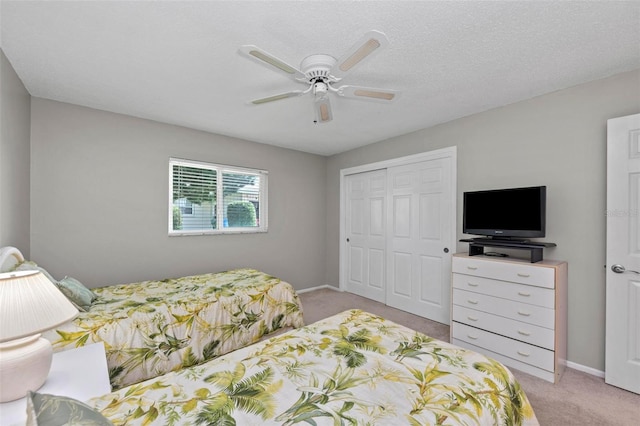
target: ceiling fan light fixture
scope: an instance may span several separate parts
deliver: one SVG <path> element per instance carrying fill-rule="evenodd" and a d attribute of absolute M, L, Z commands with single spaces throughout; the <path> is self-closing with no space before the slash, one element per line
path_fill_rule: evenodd
<path fill-rule="evenodd" d="M 340 64 L 339 68 L 343 73 L 348 71 L 377 49 L 381 46 L 380 42 L 378 40 L 371 38 L 366 42 L 354 53 L 343 62 Z"/>
<path fill-rule="evenodd" d="M 316 117 L 314 121 L 316 123 L 325 123 L 330 121 L 333 119 L 330 101 L 328 96 L 326 94 L 322 96 L 316 96 L 315 101 L 315 105 Z"/>
<path fill-rule="evenodd" d="M 284 63 L 280 61 L 257 50 L 250 50 L 248 53 L 258 59 L 268 63 L 273 66 L 289 74 L 296 74 L 296 70 Z"/>
<path fill-rule="evenodd" d="M 329 109 L 327 105 L 325 104 L 321 104 L 320 107 L 320 117 L 322 122 L 330 121 L 329 120 L 330 115 L 329 113 Z"/>
<path fill-rule="evenodd" d="M 313 91 L 314 95 L 319 96 L 325 96 L 329 89 L 328 84 L 323 81 L 316 81 L 313 85 Z"/>

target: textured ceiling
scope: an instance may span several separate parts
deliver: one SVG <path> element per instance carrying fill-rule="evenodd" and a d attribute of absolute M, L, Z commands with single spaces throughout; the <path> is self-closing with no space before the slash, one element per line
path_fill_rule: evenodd
<path fill-rule="evenodd" d="M 640 67 L 640 2 L 556 2 L 322 1 L 135 1 L 2 1 L 0 5 L 1 47 L 32 96 L 96 108 L 323 155 L 334 154 L 447 121 Z M 305 87 L 238 54 L 239 46 L 252 43 L 297 67 L 305 56 L 322 52 L 338 58 L 368 30 L 384 31 L 390 42 L 387 48 L 364 62 L 345 77 L 342 83 L 393 89 L 403 92 L 392 105 L 331 97 L 334 121 L 316 125 L 311 94 L 256 106 L 245 101 Z"/>

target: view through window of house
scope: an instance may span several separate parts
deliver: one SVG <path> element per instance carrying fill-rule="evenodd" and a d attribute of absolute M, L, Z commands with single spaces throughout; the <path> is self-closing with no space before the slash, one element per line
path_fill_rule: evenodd
<path fill-rule="evenodd" d="M 249 232 L 267 232 L 267 211 L 266 207 L 267 185 L 267 172 L 260 170 L 250 169 L 171 158 L 169 170 L 170 178 L 169 235 L 191 235 Z"/>

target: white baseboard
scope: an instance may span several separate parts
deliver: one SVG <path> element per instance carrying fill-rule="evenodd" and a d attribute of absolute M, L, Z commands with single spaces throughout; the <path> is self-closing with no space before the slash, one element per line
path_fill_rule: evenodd
<path fill-rule="evenodd" d="M 601 378 L 605 378 L 605 372 L 594 368 L 589 367 L 569 361 L 567 361 L 566 364 L 567 367 L 570 368 Z"/>
<path fill-rule="evenodd" d="M 319 286 L 308 288 L 306 288 L 301 290 L 297 290 L 295 291 L 299 294 L 313 291 L 323 289 L 328 289 L 341 292 L 341 291 L 343 291 L 336 287 L 329 285 L 321 285 L 323 286 Z"/>

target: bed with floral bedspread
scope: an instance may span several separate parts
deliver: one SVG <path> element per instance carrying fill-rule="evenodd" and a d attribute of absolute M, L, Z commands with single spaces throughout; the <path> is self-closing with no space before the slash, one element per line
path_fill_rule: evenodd
<path fill-rule="evenodd" d="M 55 352 L 101 341 L 105 343 L 111 383 L 115 389 L 200 363 L 257 341 L 268 334 L 287 327 L 299 327 L 303 326 L 302 308 L 297 294 L 289 283 L 254 269 L 239 269 L 230 271 L 156 281 L 149 281 L 90 289 L 97 295 L 87 312 L 81 312 L 75 320 L 42 334 L 53 343 Z"/>
<path fill-rule="evenodd" d="M 302 328 L 282 334 L 233 352 L 206 363 L 152 379 L 88 401 L 88 405 L 99 411 L 116 425 L 289 425 L 297 423 L 315 425 L 532 425 L 538 424 L 526 395 L 509 370 L 498 362 L 475 352 L 439 341 L 377 316 L 358 310 L 350 310 Z"/>

